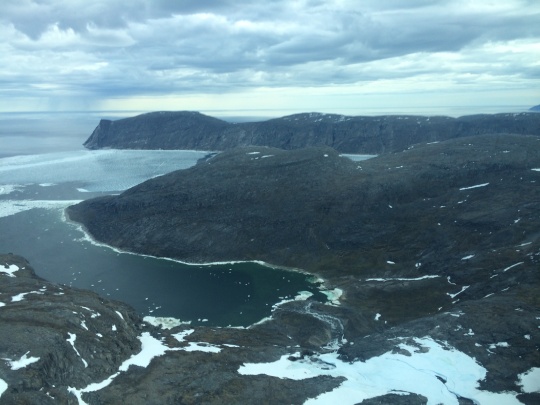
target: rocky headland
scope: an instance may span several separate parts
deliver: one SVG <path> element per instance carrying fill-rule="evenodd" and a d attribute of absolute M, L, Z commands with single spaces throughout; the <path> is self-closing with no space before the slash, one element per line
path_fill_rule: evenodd
<path fill-rule="evenodd" d="M 379 154 L 401 151 L 416 143 L 440 141 L 460 137 L 499 133 L 540 135 L 540 115 L 533 113 L 510 113 L 473 115 L 456 118 L 441 116 L 387 115 L 383 116 L 351 116 L 317 113 L 304 113 L 258 122 L 231 123 L 196 112 L 182 111 L 178 112 L 154 112 L 114 121 L 102 119 L 84 145 L 87 149 L 175 149 L 220 151 L 236 147 L 255 146 L 266 146 L 289 150 L 317 146 L 328 146 L 342 153 Z"/>
<path fill-rule="evenodd" d="M 16 403 L 186 403 L 300 403 L 343 386 L 379 376 L 387 388 L 367 392 L 357 403 L 424 404 L 437 398 L 443 403 L 539 403 L 539 387 L 524 380 L 526 375 L 537 375 L 540 368 L 540 138 L 533 136 L 490 134 L 417 144 L 399 153 L 390 153 L 356 163 L 327 147 L 291 150 L 255 146 L 228 150 L 187 169 L 149 180 L 119 195 L 88 200 L 67 209 L 70 219 L 82 223 L 95 239 L 125 250 L 193 262 L 260 260 L 284 267 L 301 269 L 322 277 L 341 297 L 329 305 L 310 300 L 289 302 L 276 308 L 271 320 L 246 329 L 178 326 L 168 331 L 144 323 L 130 308 L 91 293 L 53 285 L 36 278 L 23 258 L 1 256 L 0 325 L 0 383 L 6 383 L 1 398 Z M 283 379 L 259 364 L 277 361 L 303 372 Z M 420 367 L 423 371 L 416 387 L 402 384 L 400 372 L 412 376 Z M 348 367 L 368 367 L 382 365 L 358 373 L 358 380 L 351 374 L 337 372 Z M 144 363 L 139 357 L 153 347 L 155 355 Z M 371 380 L 366 387 L 375 387 L 382 382 Z M 26 358 L 33 361 L 15 370 Z M 414 360 L 425 356 L 421 368 Z M 439 363 L 457 365 L 454 371 Z M 456 354 L 464 361 L 453 363 Z"/>

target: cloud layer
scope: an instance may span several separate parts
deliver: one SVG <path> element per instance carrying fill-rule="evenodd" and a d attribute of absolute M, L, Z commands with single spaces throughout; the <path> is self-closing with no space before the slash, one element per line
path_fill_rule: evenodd
<path fill-rule="evenodd" d="M 364 95 L 457 92 L 463 94 L 494 90 L 524 98 L 523 103 L 531 102 L 531 87 L 538 84 L 540 72 L 540 3 L 535 0 L 473 1 L 381 0 L 301 0 L 249 1 L 247 5 L 227 0 L 183 0 L 95 0 L 4 0 L 0 13 L 1 52 L 3 61 L 0 79 L 3 111 L 25 105 L 41 109 L 97 109 L 112 106 L 115 99 L 122 108 L 136 105 L 128 101 L 151 104 L 157 100 L 186 100 L 201 105 L 214 96 L 234 104 L 241 94 L 253 105 L 252 96 L 262 105 L 278 103 L 287 93 L 298 100 L 314 91 L 319 97 L 345 97 L 338 102 Z"/>

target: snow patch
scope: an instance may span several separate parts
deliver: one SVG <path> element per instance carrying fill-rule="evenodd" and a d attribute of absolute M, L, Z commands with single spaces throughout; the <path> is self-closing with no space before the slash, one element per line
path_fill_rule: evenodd
<path fill-rule="evenodd" d="M 4 380 L 0 379 L 0 396 L 7 390 L 8 386 L 6 382 Z"/>
<path fill-rule="evenodd" d="M 12 360 L 5 358 L 3 359 L 6 360 L 9 364 L 11 369 L 14 370 L 18 370 L 38 361 L 39 361 L 40 357 L 28 357 L 29 351 L 28 351 L 18 360 Z"/>
<path fill-rule="evenodd" d="M 415 393 L 427 397 L 429 403 L 443 403 L 449 405 L 458 405 L 458 396 L 470 399 L 476 403 L 492 403 L 521 404 L 515 397 L 516 393 L 492 393 L 478 389 L 478 384 L 486 375 L 486 370 L 472 358 L 444 343 L 439 343 L 428 337 L 414 339 L 415 346 L 403 344 L 398 345 L 401 349 L 407 351 L 409 355 L 390 352 L 363 362 L 348 363 L 340 360 L 337 353 L 330 353 L 301 358 L 294 361 L 289 360 L 290 355 L 285 355 L 275 362 L 265 363 L 244 363 L 237 371 L 243 375 L 258 375 L 263 374 L 281 378 L 301 380 L 321 375 L 336 377 L 345 377 L 346 381 L 332 391 L 308 400 L 304 404 L 355 404 L 371 398 L 397 392 Z"/>
<path fill-rule="evenodd" d="M 16 277 L 13 273 L 19 270 L 19 267 L 15 265 L 8 265 L 10 266 L 5 265 L 2 267 L 0 267 L 0 273 L 4 273 L 8 275 L 10 277 Z"/>
<path fill-rule="evenodd" d="M 461 191 L 472 189 L 483 187 L 484 187 L 490 184 L 488 183 L 482 183 L 484 184 L 480 184 L 467 187 L 463 187 L 458 190 Z"/>
<path fill-rule="evenodd" d="M 438 275 L 426 275 L 421 277 L 413 278 L 371 278 L 364 280 L 367 281 L 376 281 L 380 282 L 395 281 L 418 281 L 426 279 L 431 279 L 441 277 Z"/>
<path fill-rule="evenodd" d="M 524 373 L 518 375 L 518 385 L 522 386 L 522 391 L 526 393 L 531 393 L 540 392 L 540 368 L 534 367 Z"/>
<path fill-rule="evenodd" d="M 69 338 L 66 340 L 70 343 L 78 357 L 80 357 L 86 369 L 87 366 L 88 368 L 88 363 L 84 360 L 75 346 L 76 336 L 76 334 L 71 334 L 73 333 L 68 332 Z"/>
<path fill-rule="evenodd" d="M 461 290 L 458 292 L 454 294 L 448 293 L 445 294 L 449 295 L 452 299 L 454 298 L 458 295 L 462 293 L 471 286 L 463 286 Z"/>
<path fill-rule="evenodd" d="M 470 255 L 462 257 L 461 260 L 468 260 L 474 257 L 476 255 L 472 254 L 474 255 Z"/>
<path fill-rule="evenodd" d="M 503 268 L 503 272 L 505 272 L 519 265 L 524 264 L 524 262 L 519 262 L 517 263 L 512 265 L 504 269 Z"/>

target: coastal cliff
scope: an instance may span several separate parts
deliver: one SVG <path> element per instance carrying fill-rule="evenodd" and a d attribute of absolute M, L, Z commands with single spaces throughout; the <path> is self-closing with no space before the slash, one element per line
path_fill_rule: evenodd
<path fill-rule="evenodd" d="M 350 116 L 316 113 L 302 113 L 259 122 L 230 123 L 196 112 L 182 111 L 178 112 L 155 112 L 118 120 L 102 120 L 84 144 L 87 149 L 113 148 L 118 149 L 175 149 L 220 151 L 237 147 L 252 146 L 266 146 L 289 150 L 317 146 L 328 146 L 342 153 L 379 154 L 402 151 L 415 143 L 440 141 L 460 137 L 499 133 L 540 135 L 540 115 L 533 113 L 511 113 L 487 115 L 474 115 L 455 118 L 440 116 Z"/>

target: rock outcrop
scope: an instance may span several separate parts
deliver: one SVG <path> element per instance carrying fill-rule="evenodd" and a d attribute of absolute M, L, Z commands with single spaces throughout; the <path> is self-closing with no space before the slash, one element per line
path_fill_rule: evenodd
<path fill-rule="evenodd" d="M 102 120 L 84 145 L 90 149 L 112 148 L 121 149 L 183 149 L 217 151 L 246 146 L 269 146 L 288 150 L 316 146 L 328 146 L 342 153 L 378 154 L 402 151 L 415 143 L 440 141 L 460 137 L 496 133 L 506 133 L 540 135 L 540 116 L 533 113 L 514 113 L 487 115 L 474 115 L 455 118 L 440 116 L 429 117 L 421 116 L 347 116 L 332 114 L 304 113 L 258 122 L 230 123 L 195 112 L 154 112 L 115 121 Z"/>

